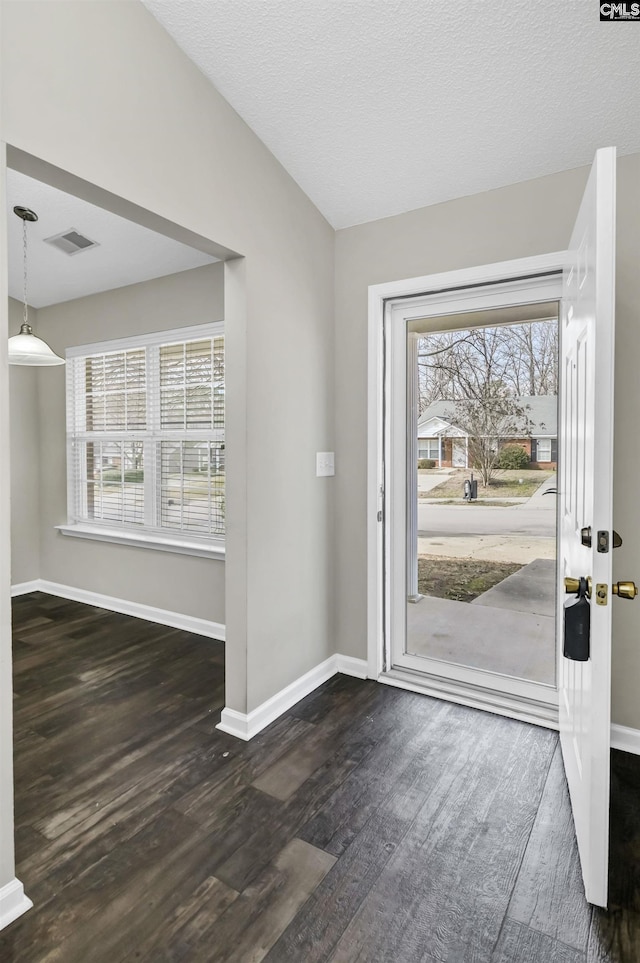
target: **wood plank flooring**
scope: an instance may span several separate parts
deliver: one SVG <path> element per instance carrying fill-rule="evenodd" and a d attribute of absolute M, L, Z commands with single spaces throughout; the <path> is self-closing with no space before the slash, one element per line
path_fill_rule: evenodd
<path fill-rule="evenodd" d="M 215 730 L 224 698 L 224 651 L 220 643 L 87 606 L 36 593 L 14 600 L 16 818 L 18 874 L 36 907 L 0 934 L 1 963 L 119 963 L 124 960 L 151 963 L 617 963 L 640 963 L 640 758 L 613 752 L 611 909 L 594 912 L 584 900 L 570 810 L 556 735 L 549 731 L 369 682 L 336 676 L 248 744 Z"/>

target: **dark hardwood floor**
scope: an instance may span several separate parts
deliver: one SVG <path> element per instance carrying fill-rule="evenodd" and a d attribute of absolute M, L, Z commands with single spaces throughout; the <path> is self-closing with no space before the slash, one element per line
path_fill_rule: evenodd
<path fill-rule="evenodd" d="M 640 759 L 613 753 L 611 910 L 594 912 L 584 901 L 571 818 L 555 733 L 392 688 L 337 675 L 248 744 L 215 730 L 223 703 L 223 645 L 185 633 L 38 593 L 15 600 L 15 748 L 18 875 L 36 906 L 0 934 L 1 962 L 117 963 L 121 961 L 208 963 L 356 963 L 633 963 L 640 960 Z"/>

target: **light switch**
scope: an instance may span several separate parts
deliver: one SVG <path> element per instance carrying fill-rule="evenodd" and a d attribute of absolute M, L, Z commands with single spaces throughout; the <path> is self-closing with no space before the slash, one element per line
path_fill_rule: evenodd
<path fill-rule="evenodd" d="M 317 477 L 330 476 L 336 475 L 335 474 L 334 452 L 316 452 L 316 473 Z"/>

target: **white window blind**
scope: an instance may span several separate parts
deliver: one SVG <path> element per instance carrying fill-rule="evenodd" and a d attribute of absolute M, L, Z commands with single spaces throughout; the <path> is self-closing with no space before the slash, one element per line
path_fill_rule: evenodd
<path fill-rule="evenodd" d="M 221 323 L 70 349 L 67 353 L 67 399 L 69 523 L 181 536 L 196 540 L 223 538 L 225 528 L 224 443 L 224 340 Z"/>

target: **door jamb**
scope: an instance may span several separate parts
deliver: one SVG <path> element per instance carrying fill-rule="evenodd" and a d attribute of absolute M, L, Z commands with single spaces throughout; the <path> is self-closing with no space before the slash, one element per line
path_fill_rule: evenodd
<path fill-rule="evenodd" d="M 446 293 L 466 288 L 494 285 L 525 279 L 535 280 L 539 276 L 562 272 L 567 256 L 565 251 L 546 254 L 368 286 L 368 421 L 367 494 L 367 647 L 368 677 L 387 684 L 402 685 L 397 672 L 395 678 L 388 675 L 384 660 L 386 625 L 384 573 L 385 552 L 383 519 L 385 510 L 384 475 L 384 441 L 385 391 L 388 387 L 389 372 L 384 368 L 384 324 L 387 301 Z M 444 697 L 473 705 L 472 694 L 467 698 L 449 693 Z M 558 725 L 553 719 L 541 724 Z M 412 688 L 410 681 L 404 684 Z"/>

